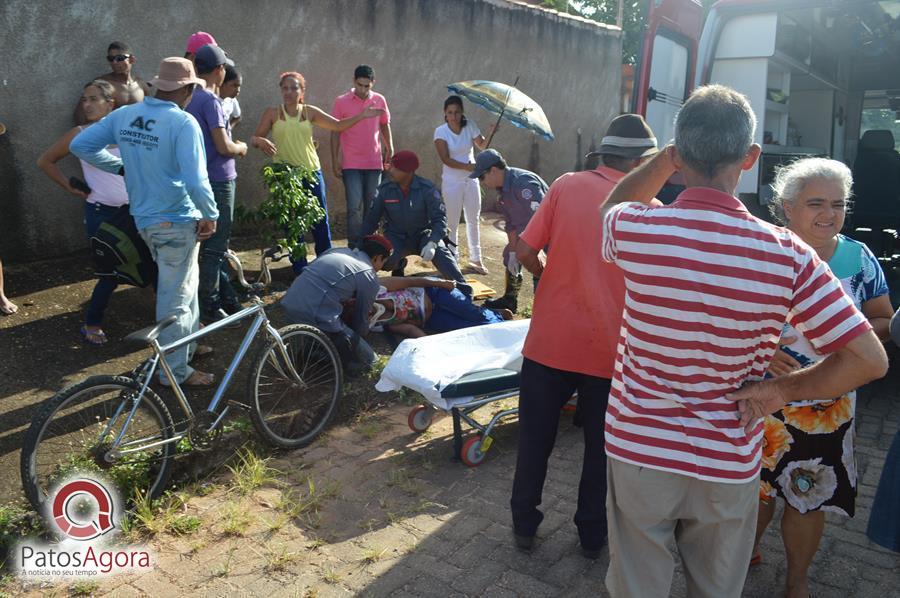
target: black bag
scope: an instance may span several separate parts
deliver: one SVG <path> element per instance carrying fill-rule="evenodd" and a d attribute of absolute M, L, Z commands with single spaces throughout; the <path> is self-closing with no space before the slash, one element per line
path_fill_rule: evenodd
<path fill-rule="evenodd" d="M 123 205 L 110 217 L 99 226 L 90 241 L 95 263 L 97 276 L 115 276 L 118 282 L 140 287 L 145 287 L 155 283 L 157 276 L 157 267 L 146 244 L 139 234 L 127 205 Z"/>

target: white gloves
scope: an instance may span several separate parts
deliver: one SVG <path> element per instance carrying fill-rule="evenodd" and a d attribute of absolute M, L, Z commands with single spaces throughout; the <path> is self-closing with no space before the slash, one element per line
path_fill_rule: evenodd
<path fill-rule="evenodd" d="M 520 264 L 514 251 L 511 251 L 508 253 L 507 268 L 511 275 L 516 276 L 520 273 Z"/>
<path fill-rule="evenodd" d="M 435 255 L 436 247 L 436 243 L 429 241 L 422 250 L 420 255 L 423 260 L 427 261 L 431 261 Z"/>

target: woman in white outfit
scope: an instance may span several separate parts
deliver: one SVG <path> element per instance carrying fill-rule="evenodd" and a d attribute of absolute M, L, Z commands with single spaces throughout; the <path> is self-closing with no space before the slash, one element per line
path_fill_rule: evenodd
<path fill-rule="evenodd" d="M 434 140 L 438 155 L 443 163 L 442 180 L 442 193 L 446 207 L 448 226 L 448 235 L 454 245 L 451 249 L 458 260 L 459 256 L 457 246 L 459 221 L 461 213 L 465 213 L 469 254 L 469 267 L 480 274 L 487 274 L 487 270 L 482 263 L 479 225 L 481 205 L 480 187 L 477 180 L 468 178 L 474 167 L 473 145 L 485 150 L 486 140 L 475 122 L 467 121 L 464 115 L 462 97 L 452 94 L 444 102 L 445 123 L 435 129 Z"/>

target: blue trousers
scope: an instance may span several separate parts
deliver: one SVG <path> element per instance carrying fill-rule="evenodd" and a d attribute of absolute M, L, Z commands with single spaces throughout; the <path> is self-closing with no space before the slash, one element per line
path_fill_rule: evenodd
<path fill-rule="evenodd" d="M 223 306 L 239 303 L 237 294 L 231 284 L 224 255 L 228 248 L 232 228 L 235 197 L 236 181 L 210 182 L 219 213 L 216 231 L 211 237 L 201 243 L 199 262 L 199 296 L 200 308 L 205 311 L 213 311 Z"/>
<path fill-rule="evenodd" d="M 314 239 L 316 256 L 320 255 L 332 247 L 331 237 L 326 196 L 326 188 L 324 178 L 321 170 L 315 171 L 316 181 L 313 185 L 306 183 L 306 188 L 312 192 L 318 200 L 319 204 L 325 212 L 325 217 L 314 226 L 312 232 Z M 299 260 L 292 262 L 292 267 L 295 273 L 299 275 L 308 263 L 307 257 L 304 257 Z"/>
<path fill-rule="evenodd" d="M 95 285 L 86 311 L 85 322 L 87 326 L 101 326 L 104 313 L 110 299 L 118 284 L 115 276 L 101 276 Z M 118 211 L 118 207 L 113 207 L 102 204 L 85 202 L 84 209 L 84 219 L 85 227 L 88 238 L 94 235 L 101 224 Z"/>
<path fill-rule="evenodd" d="M 424 327 L 436 332 L 443 332 L 504 321 L 497 313 L 489 309 L 475 305 L 467 296 L 457 289 L 450 290 L 430 287 L 424 289 L 432 304 L 432 312 Z"/>
<path fill-rule="evenodd" d="M 384 270 L 393 270 L 397 268 L 403 258 L 414 254 L 418 255 L 427 243 L 431 231 L 425 230 L 415 236 L 410 236 L 394 233 L 389 230 L 385 232 L 385 236 L 391 243 L 394 249 L 383 267 Z M 454 256 L 446 246 L 440 244 L 436 248 L 432 262 L 437 269 L 445 278 L 459 282 L 465 282 L 465 279 Z"/>
<path fill-rule="evenodd" d="M 382 170 L 356 169 L 343 169 L 342 175 L 347 205 L 347 238 L 352 247 L 355 240 L 359 238 L 362 225 L 370 205 L 374 199 L 382 176 Z"/>
<path fill-rule="evenodd" d="M 870 515 L 867 531 L 867 535 L 871 541 L 896 552 L 900 552 L 900 431 L 895 436 L 884 463 L 882 474 L 876 493 Z"/>

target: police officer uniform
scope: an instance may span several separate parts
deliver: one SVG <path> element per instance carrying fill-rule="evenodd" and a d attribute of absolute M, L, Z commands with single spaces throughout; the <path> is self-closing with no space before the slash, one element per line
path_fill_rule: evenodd
<path fill-rule="evenodd" d="M 405 256 L 419 254 L 429 242 L 436 244 L 434 256 L 431 261 L 444 277 L 461 283 L 465 280 L 455 259 L 450 251 L 441 241 L 446 235 L 447 223 L 445 210 L 440 191 L 427 179 L 414 175 L 407 194 L 392 180 L 387 180 L 380 185 L 362 228 L 363 236 L 375 232 L 383 216 L 385 217 L 384 234 L 392 243 L 394 250 L 384 266 L 385 270 L 397 270 Z"/>

